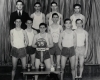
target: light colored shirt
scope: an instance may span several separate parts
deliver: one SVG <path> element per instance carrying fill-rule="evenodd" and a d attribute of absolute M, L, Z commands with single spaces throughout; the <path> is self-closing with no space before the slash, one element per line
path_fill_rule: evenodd
<path fill-rule="evenodd" d="M 84 19 L 84 15 L 80 14 L 77 16 L 76 17 L 74 13 L 70 18 L 72 22 L 72 29 L 77 29 L 76 22 L 77 19 L 79 19 L 83 20 Z"/>
<path fill-rule="evenodd" d="M 24 31 L 26 31 L 29 41 L 28 47 L 29 46 L 31 46 L 33 41 L 34 35 L 33 28 L 31 32 L 27 31 L 27 29 Z"/>
<path fill-rule="evenodd" d="M 62 46 L 65 47 L 70 47 L 74 46 L 74 32 L 73 31 L 70 33 L 66 33 L 68 32 L 63 31 L 64 35 L 62 41 Z"/>
<path fill-rule="evenodd" d="M 11 31 L 13 35 L 13 47 L 20 48 L 26 47 L 25 46 L 24 40 L 24 36 L 23 29 L 19 30 L 21 31 L 17 31 L 15 28 L 11 30 Z"/>

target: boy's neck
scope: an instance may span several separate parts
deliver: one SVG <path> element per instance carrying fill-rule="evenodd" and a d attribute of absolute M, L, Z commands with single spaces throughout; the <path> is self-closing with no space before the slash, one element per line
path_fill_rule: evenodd
<path fill-rule="evenodd" d="M 80 13 L 73 13 L 76 15 L 82 14 Z"/>
<path fill-rule="evenodd" d="M 21 27 L 15 27 L 16 30 L 21 30 Z"/>
<path fill-rule="evenodd" d="M 35 13 L 42 13 L 39 11 L 35 11 Z"/>

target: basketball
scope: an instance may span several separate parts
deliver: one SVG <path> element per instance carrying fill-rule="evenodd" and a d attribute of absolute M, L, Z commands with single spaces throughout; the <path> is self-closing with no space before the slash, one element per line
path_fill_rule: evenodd
<path fill-rule="evenodd" d="M 47 47 L 47 43 L 45 39 L 41 38 L 39 39 L 38 39 L 36 43 L 38 49 L 39 48 L 46 48 Z"/>

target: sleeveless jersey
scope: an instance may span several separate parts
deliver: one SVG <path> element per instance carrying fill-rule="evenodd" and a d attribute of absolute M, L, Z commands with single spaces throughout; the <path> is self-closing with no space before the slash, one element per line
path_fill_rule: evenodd
<path fill-rule="evenodd" d="M 76 22 L 77 19 L 79 19 L 83 20 L 84 16 L 81 14 L 80 14 L 77 16 L 76 16 L 73 14 L 70 18 L 72 22 L 72 29 L 77 29 Z"/>
<path fill-rule="evenodd" d="M 70 33 L 66 33 L 68 32 L 63 31 L 64 35 L 62 41 L 62 46 L 65 47 L 71 47 L 75 45 L 73 44 L 74 42 L 73 38 L 74 40 L 73 36 L 74 38 L 74 32 L 73 31 Z"/>
<path fill-rule="evenodd" d="M 13 37 L 13 47 L 20 48 L 21 48 L 25 47 L 24 38 L 24 34 L 22 29 L 19 31 L 15 30 L 17 29 L 12 29 Z"/>
<path fill-rule="evenodd" d="M 77 39 L 77 46 L 84 46 L 85 44 L 85 31 L 84 29 L 81 33 L 77 33 L 76 31 Z"/>
<path fill-rule="evenodd" d="M 32 27 L 36 29 L 39 29 L 39 24 L 43 22 L 43 13 L 40 13 L 40 15 L 37 15 L 34 13 L 31 15 L 35 18 L 33 18 L 33 23 Z"/>
<path fill-rule="evenodd" d="M 49 43 L 48 37 L 46 32 L 46 36 L 44 37 L 45 38 L 41 37 L 40 32 L 38 35 L 37 42 L 37 46 L 40 48 L 46 48 L 46 47 Z"/>
<path fill-rule="evenodd" d="M 54 43 L 58 43 L 60 32 L 60 30 L 62 26 L 60 24 L 57 29 L 53 29 L 50 25 L 49 28 L 50 26 L 50 32 L 52 36 L 53 40 Z"/>
<path fill-rule="evenodd" d="M 50 26 L 53 22 L 52 19 L 52 14 L 54 13 L 50 12 L 49 23 Z M 56 23 L 60 24 L 60 22 L 61 14 L 57 12 L 54 12 L 58 14 L 59 18 L 58 22 Z"/>
<path fill-rule="evenodd" d="M 27 31 L 27 29 L 24 31 L 26 31 L 28 38 L 29 42 L 28 46 L 31 46 L 33 41 L 34 35 L 33 28 L 31 32 Z"/>

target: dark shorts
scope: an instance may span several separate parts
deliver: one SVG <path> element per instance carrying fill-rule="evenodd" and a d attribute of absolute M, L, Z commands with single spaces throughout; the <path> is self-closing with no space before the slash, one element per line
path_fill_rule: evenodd
<path fill-rule="evenodd" d="M 31 55 L 35 53 L 36 52 L 36 48 L 34 48 L 31 46 L 27 46 L 26 48 L 27 54 Z"/>
<path fill-rule="evenodd" d="M 12 46 L 11 52 L 11 56 L 18 58 L 21 58 L 26 57 L 27 53 L 26 52 L 26 48 L 25 47 L 23 48 L 18 48 L 20 49 L 13 47 Z"/>
<path fill-rule="evenodd" d="M 54 45 L 51 49 L 50 47 L 50 54 L 52 55 L 56 54 L 54 55 L 60 55 L 61 53 L 61 51 L 58 45 L 58 43 L 54 43 Z"/>
<path fill-rule="evenodd" d="M 40 31 L 39 29 L 31 28 L 36 31 L 37 31 L 38 34 Z"/>
<path fill-rule="evenodd" d="M 63 47 L 62 50 L 61 55 L 67 57 L 71 57 L 75 55 L 75 51 L 74 47 L 66 48 L 68 47 Z"/>
<path fill-rule="evenodd" d="M 47 50 L 43 52 L 43 60 L 49 59 L 50 58 L 50 54 L 49 50 Z M 40 51 L 36 51 L 36 53 L 35 57 L 38 59 L 42 58 L 41 57 L 41 55 Z"/>

